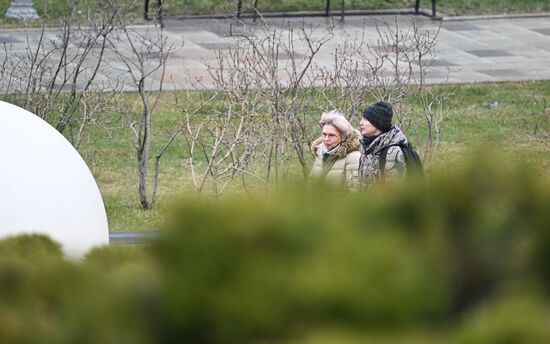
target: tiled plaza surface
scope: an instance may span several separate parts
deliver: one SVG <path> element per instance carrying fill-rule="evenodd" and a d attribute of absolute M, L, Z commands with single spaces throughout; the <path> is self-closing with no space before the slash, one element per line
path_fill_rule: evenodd
<path fill-rule="evenodd" d="M 425 74 L 427 83 L 452 83 L 497 82 L 511 80 L 550 80 L 550 17 L 542 16 L 491 19 L 475 18 L 460 20 L 433 20 L 424 16 L 405 15 L 397 16 L 372 16 L 347 16 L 342 23 L 339 18 L 311 17 L 275 18 L 266 19 L 268 27 L 278 29 L 282 37 L 288 36 L 289 28 L 297 32 L 303 27 L 313 30 L 314 37 L 323 38 L 332 29 L 333 37 L 323 45 L 312 63 L 315 68 L 334 68 L 334 56 L 336 49 L 346 42 L 362 39 L 372 45 L 379 41 L 378 29 L 388 26 L 407 32 L 412 30 L 412 23 L 433 35 L 437 34 L 435 54 Z M 232 47 L 242 46 L 246 40 L 241 37 L 243 33 L 249 37 L 253 31 L 258 37 L 265 33 L 262 26 L 248 18 L 243 20 L 246 30 L 234 20 L 212 19 L 175 19 L 165 18 L 164 34 L 173 50 L 167 61 L 165 84 L 164 89 L 189 89 L 203 87 L 212 87 L 212 81 L 206 65 L 216 69 L 218 51 L 226 51 Z M 36 45 L 40 36 L 40 31 L 36 29 L 0 30 L 0 40 L 9 56 L 24 55 Z M 105 58 L 96 81 L 103 82 L 119 78 L 127 80 L 128 89 L 132 85 L 124 64 L 113 51 L 105 51 Z M 143 35 L 151 34 L 154 30 L 152 25 L 134 26 L 135 31 Z M 58 39 L 59 33 L 55 30 L 47 30 L 43 40 L 53 42 Z M 301 52 L 308 53 L 304 41 L 295 41 L 295 47 L 299 61 Z M 77 56 L 84 46 L 74 43 L 70 45 L 72 56 Z M 85 64 L 93 65 L 98 52 L 88 54 Z M 128 56 L 132 55 L 127 46 L 119 45 L 119 51 Z M 283 54 L 278 57 L 283 60 L 290 58 Z M 149 86 L 159 85 L 154 81 Z"/>

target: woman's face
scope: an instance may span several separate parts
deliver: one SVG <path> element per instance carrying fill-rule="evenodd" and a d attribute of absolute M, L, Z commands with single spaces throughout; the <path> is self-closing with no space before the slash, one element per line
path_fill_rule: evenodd
<path fill-rule="evenodd" d="M 367 137 L 371 136 L 375 136 L 379 134 L 380 134 L 380 130 L 378 129 L 373 125 L 366 119 L 363 116 L 360 121 L 360 131 L 363 136 L 367 136 Z"/>
<path fill-rule="evenodd" d="M 324 146 L 329 150 L 330 150 L 336 146 L 342 141 L 342 138 L 335 126 L 329 124 L 325 124 L 322 129 L 322 137 Z"/>

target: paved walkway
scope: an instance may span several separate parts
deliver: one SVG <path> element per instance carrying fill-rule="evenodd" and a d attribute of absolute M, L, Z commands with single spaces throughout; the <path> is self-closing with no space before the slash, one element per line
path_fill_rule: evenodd
<path fill-rule="evenodd" d="M 380 28 L 386 22 L 393 26 L 397 23 L 402 31 L 409 28 L 411 21 L 433 33 L 439 29 L 435 59 L 428 71 L 426 81 L 430 83 L 445 83 L 497 82 L 511 80 L 550 80 L 550 17 L 501 18 L 497 19 L 477 18 L 435 21 L 423 16 L 405 15 L 398 16 L 347 16 L 343 24 L 336 25 L 333 38 L 322 47 L 314 61 L 317 67 L 333 68 L 334 50 L 344 42 L 363 37 L 371 44 L 377 44 L 377 24 Z M 208 88 L 211 84 L 205 64 L 217 66 L 216 52 L 243 43 L 233 35 L 243 31 L 233 21 L 218 19 L 165 19 L 165 32 L 175 50 L 168 60 L 167 71 L 169 78 L 168 88 L 185 89 L 197 87 L 196 80 L 202 80 L 202 84 Z M 291 27 L 296 29 L 304 25 L 315 28 L 315 37 L 323 37 L 332 21 L 324 17 L 299 17 L 295 18 L 267 18 L 270 25 L 284 31 Z M 10 54 L 22 54 L 37 41 L 38 32 L 31 30 L 0 30 L 0 42 L 10 47 Z M 97 80 L 111 80 L 114 74 L 124 77 L 124 66 L 113 53 L 107 55 L 106 63 Z M 57 32 L 48 30 L 46 38 L 55 41 Z M 152 26 L 137 26 L 136 30 L 145 33 Z M 73 54 L 77 54 L 81 46 L 72 44 Z M 246 19 L 249 28 L 254 26 L 251 19 Z M 306 46 L 297 46 L 297 51 L 304 50 Z M 280 56 L 284 60 L 290 57 Z"/>
<path fill-rule="evenodd" d="M 512 18 L 469 20 L 437 21 L 421 16 L 400 16 L 397 22 L 401 30 L 409 29 L 412 19 L 421 27 L 435 33 L 439 27 L 435 58 L 428 71 L 427 83 L 449 82 L 453 83 L 494 82 L 510 80 L 541 80 L 550 79 L 550 17 L 528 18 Z M 187 45 L 180 50 L 185 64 L 194 73 L 201 74 L 201 69 L 197 56 L 211 62 L 212 50 L 228 44 L 231 40 L 227 38 L 229 25 L 218 22 L 208 24 L 189 21 L 178 22 L 166 21 L 167 32 L 185 37 Z M 361 36 L 364 32 L 369 41 L 374 43 L 378 39 L 377 26 L 383 27 L 385 21 L 392 26 L 396 24 L 395 16 L 381 16 L 359 17 L 351 16 L 344 19 L 345 23 L 336 30 L 336 37 L 321 49 L 315 62 L 328 67 L 332 66 L 334 50 L 343 40 Z M 270 19 L 270 24 L 284 27 L 284 21 L 289 21 L 296 27 L 304 22 L 326 28 L 329 24 L 326 18 L 293 18 L 291 19 Z"/>

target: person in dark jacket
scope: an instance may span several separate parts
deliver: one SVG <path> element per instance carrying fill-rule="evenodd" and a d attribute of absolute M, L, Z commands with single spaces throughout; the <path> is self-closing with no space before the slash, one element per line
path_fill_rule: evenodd
<path fill-rule="evenodd" d="M 405 173 L 406 167 L 403 153 L 401 149 L 398 145 L 407 145 L 408 141 L 402 130 L 392 123 L 393 111 L 393 106 L 389 103 L 384 101 L 380 101 L 366 107 L 362 114 L 362 118 L 360 122 L 360 131 L 362 135 L 362 152 L 359 165 L 359 174 L 363 187 L 366 188 L 384 179 L 402 179 Z M 384 169 L 384 176 L 381 176 L 380 165 L 380 155 L 387 146 L 386 162 Z"/>

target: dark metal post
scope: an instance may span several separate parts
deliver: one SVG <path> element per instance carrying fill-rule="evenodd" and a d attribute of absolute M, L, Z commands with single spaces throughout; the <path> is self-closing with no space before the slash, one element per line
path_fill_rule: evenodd
<path fill-rule="evenodd" d="M 325 16 L 329 16 L 330 10 L 330 0 L 326 0 Z"/>
<path fill-rule="evenodd" d="M 253 3 L 254 11 L 253 22 L 255 23 L 257 19 L 258 11 L 257 6 L 258 0 L 254 0 Z"/>
<path fill-rule="evenodd" d="M 436 17 L 436 0 L 433 0 L 431 1 L 432 5 L 432 17 Z M 415 14 L 419 14 L 419 6 L 420 0 L 416 0 L 415 5 Z"/>
<path fill-rule="evenodd" d="M 238 0 L 237 5 L 237 10 L 236 14 L 237 18 L 240 18 L 242 5 L 242 1 L 240 0 Z"/>
<path fill-rule="evenodd" d="M 159 23 L 161 28 L 164 28 L 163 19 L 163 12 L 162 14 L 163 8 L 162 10 L 163 4 L 163 0 L 157 0 L 158 12 L 158 17 Z"/>
<path fill-rule="evenodd" d="M 144 9 L 143 16 L 144 20 L 149 20 L 148 13 L 149 4 L 149 0 L 145 0 L 144 3 Z"/>

